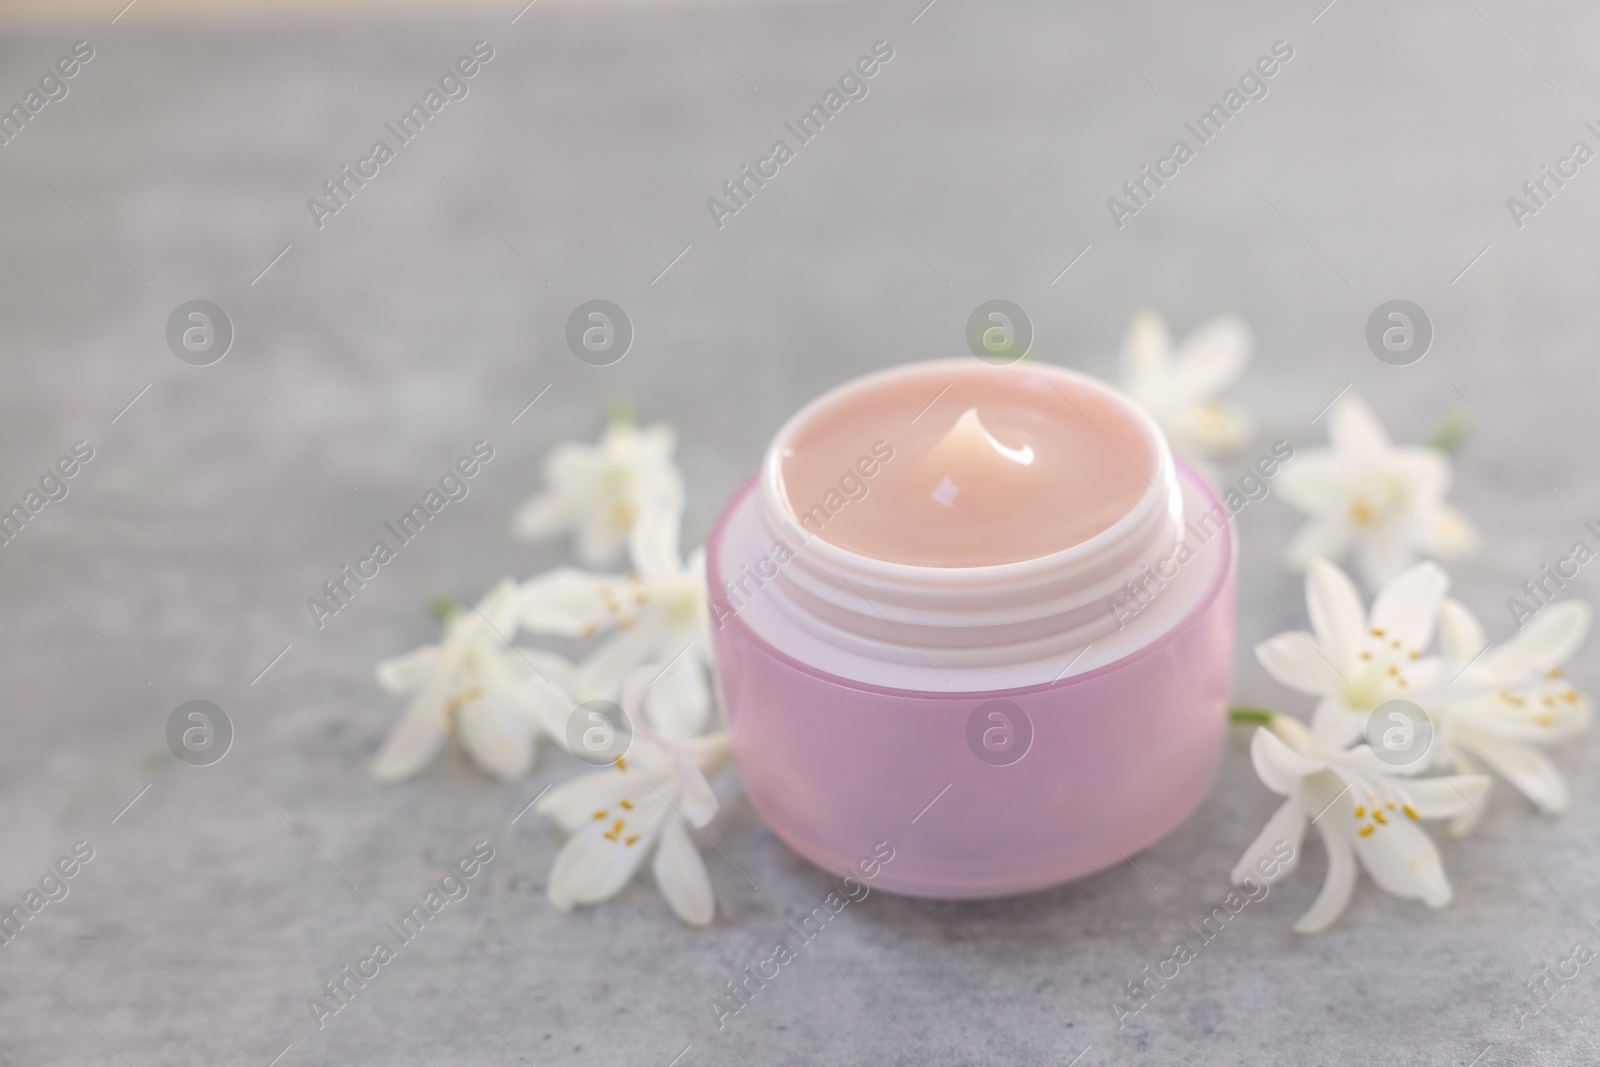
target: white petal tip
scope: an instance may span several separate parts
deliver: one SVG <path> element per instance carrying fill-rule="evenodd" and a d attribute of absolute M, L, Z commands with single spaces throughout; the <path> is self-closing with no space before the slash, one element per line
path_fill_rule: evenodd
<path fill-rule="evenodd" d="M 384 764 L 374 763 L 369 770 L 370 776 L 375 780 L 383 783 L 390 784 L 405 780 L 417 774 L 417 769 L 400 767 Z"/>

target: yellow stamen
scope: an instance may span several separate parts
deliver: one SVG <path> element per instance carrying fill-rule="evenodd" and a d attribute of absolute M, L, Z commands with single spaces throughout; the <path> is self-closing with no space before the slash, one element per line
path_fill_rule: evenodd
<path fill-rule="evenodd" d="M 1367 825 L 1362 827 L 1358 830 L 1358 834 L 1364 837 L 1370 835 L 1375 830 L 1375 826 L 1371 825 Z"/>
<path fill-rule="evenodd" d="M 1419 820 L 1420 816 L 1409 803 L 1403 805 L 1403 812 L 1413 820 Z"/>
<path fill-rule="evenodd" d="M 619 803 L 622 808 L 626 810 L 633 810 L 634 806 L 627 798 L 622 798 Z"/>
<path fill-rule="evenodd" d="M 596 820 L 601 820 L 608 817 L 608 811 L 604 810 L 596 810 L 593 814 L 593 818 Z"/>
<path fill-rule="evenodd" d="M 625 839 L 624 844 L 629 847 L 633 846 L 639 839 L 639 835 L 633 835 Z"/>
<path fill-rule="evenodd" d="M 457 732 L 458 727 L 457 714 L 462 707 L 478 699 L 482 694 L 482 688 L 472 684 L 445 702 L 444 715 L 446 719 L 447 732 L 453 734 Z"/>

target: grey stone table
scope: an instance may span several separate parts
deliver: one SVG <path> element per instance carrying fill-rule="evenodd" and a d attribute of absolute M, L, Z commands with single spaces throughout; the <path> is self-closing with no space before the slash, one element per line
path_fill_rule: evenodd
<path fill-rule="evenodd" d="M 94 856 L 0 954 L 0 1064 L 440 1064 L 1190 1063 L 1589 1064 L 1600 1054 L 1600 980 L 1587 968 L 1519 1029 L 1526 984 L 1597 933 L 1597 748 L 1580 742 L 1558 756 L 1576 794 L 1570 815 L 1550 822 L 1500 786 L 1488 829 L 1446 851 L 1458 901 L 1439 913 L 1362 888 L 1334 930 L 1311 940 L 1288 931 L 1321 884 L 1322 855 L 1239 917 L 1122 1029 L 1111 1005 L 1226 893 L 1226 872 L 1274 806 L 1235 735 L 1214 792 L 1187 825 L 1128 864 L 1051 893 L 966 905 L 874 896 L 849 911 L 720 1032 L 707 1004 L 831 884 L 773 839 L 729 780 L 707 858 L 719 902 L 711 929 L 685 930 L 644 878 L 613 903 L 561 917 L 542 894 L 559 838 L 525 805 L 577 765 L 546 750 L 528 781 L 499 787 L 452 755 L 409 784 L 380 788 L 363 768 L 401 708 L 374 685 L 373 663 L 433 638 L 428 598 L 553 566 L 561 551 L 512 541 L 508 521 L 553 441 L 595 434 L 609 400 L 678 426 L 696 542 L 784 416 L 822 389 L 873 367 L 962 352 L 965 318 L 980 301 L 1005 296 L 1030 312 L 1038 356 L 1114 377 L 1119 333 L 1136 308 L 1158 306 L 1182 332 L 1220 310 L 1243 313 L 1258 330 L 1256 362 L 1233 395 L 1261 419 L 1264 442 L 1321 443 L 1320 409 L 1352 383 L 1404 439 L 1421 439 L 1455 407 L 1478 423 L 1460 458 L 1455 499 L 1482 524 L 1489 550 L 1452 570 L 1460 593 L 1503 636 L 1506 598 L 1600 517 L 1594 354 L 1600 178 L 1583 167 L 1518 226 L 1505 203 L 1600 117 L 1593 8 L 1549 3 L 1117 5 L 898 0 L 865 4 L 603 9 L 509 3 L 377 25 L 294 16 L 180 26 L 154 11 L 8 33 L 0 42 L 0 102 L 15 103 L 80 39 L 94 54 L 0 153 L 1 504 L 11 506 L 78 440 L 94 457 L 1 553 L 0 897 L 16 901 L 80 840 Z M 1254 665 L 1249 646 L 1304 616 L 1298 581 L 1278 560 L 1297 517 L 1276 497 L 1245 510 L 1237 701 L 1307 710 Z M 304 603 L 479 438 L 497 451 L 471 489 L 319 632 Z M 477 840 L 497 851 L 471 890 L 319 1031 L 305 1004 Z M 880 39 L 894 59 L 720 229 L 706 205 Z M 1266 87 L 1118 229 L 1106 205 L 1280 39 L 1294 50 Z M 466 87 L 319 227 L 307 205 L 481 39 L 494 50 Z M 562 340 L 568 313 L 595 296 L 618 301 L 638 329 L 628 358 L 606 369 L 579 363 Z M 1367 352 L 1362 329 L 1377 304 L 1399 296 L 1425 307 L 1438 335 L 1421 363 L 1389 367 Z M 195 769 L 166 755 L 167 716 L 190 698 L 217 702 L 237 733 L 224 761 Z M 168 315 L 196 297 L 222 305 L 237 333 L 221 363 L 185 366 L 165 344 Z M 1571 671 L 1581 686 L 1600 687 L 1591 649 Z"/>

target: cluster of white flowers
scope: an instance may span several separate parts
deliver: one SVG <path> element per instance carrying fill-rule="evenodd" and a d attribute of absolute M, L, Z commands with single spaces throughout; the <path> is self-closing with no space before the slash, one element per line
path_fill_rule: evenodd
<path fill-rule="evenodd" d="M 1476 530 L 1446 499 L 1450 458 L 1436 447 L 1395 446 L 1368 406 L 1350 393 L 1329 408 L 1329 448 L 1303 453 L 1278 476 L 1281 495 L 1311 518 L 1287 548 L 1288 563 L 1307 570 L 1305 596 L 1312 632 L 1286 632 L 1256 646 L 1257 659 L 1284 686 L 1319 698 L 1309 724 L 1273 711 L 1238 709 L 1235 720 L 1258 722 L 1249 751 L 1267 788 L 1287 798 L 1232 872 L 1236 884 L 1285 843 L 1294 849 L 1282 872 L 1296 867 L 1307 827 L 1316 826 L 1329 857 L 1324 887 L 1295 930 L 1324 931 L 1344 912 L 1361 867 L 1387 892 L 1440 908 L 1452 895 L 1437 848 L 1417 822 L 1449 818 L 1452 834 L 1468 834 L 1484 817 L 1493 771 L 1549 815 L 1565 810 L 1569 794 L 1560 773 L 1536 746 L 1569 738 L 1589 725 L 1590 703 L 1560 672 L 1586 636 L 1591 611 L 1579 601 L 1549 605 L 1500 646 L 1489 647 L 1482 627 L 1465 606 L 1449 598 L 1446 572 L 1418 556 L 1453 559 L 1476 546 Z M 514 529 L 529 539 L 572 534 L 578 557 L 590 567 L 614 567 L 625 554 L 632 570 L 623 574 L 562 567 L 520 583 L 506 578 L 472 608 L 449 616 L 441 641 L 379 665 L 377 679 L 390 692 L 416 696 L 371 766 L 377 779 L 399 781 L 427 767 L 453 733 L 474 762 L 504 780 L 528 773 L 540 735 L 566 750 L 574 715 L 592 700 L 617 702 L 633 727 L 628 750 L 604 768 L 548 790 L 537 807 L 569 835 L 548 878 L 548 896 L 562 910 L 609 899 L 629 883 L 652 850 L 655 883 L 680 919 L 702 927 L 714 917 L 713 887 L 691 833 L 709 824 L 719 806 L 706 778 L 729 761 L 729 745 L 714 701 L 704 552 L 680 555 L 685 484 L 672 459 L 674 431 L 618 417 L 595 445 L 565 442 L 545 462 L 546 490 L 517 511 Z M 1224 315 L 1200 326 L 1175 351 L 1161 317 L 1143 312 L 1130 324 L 1123 345 L 1124 387 L 1161 425 L 1176 449 L 1209 474 L 1210 460 L 1240 448 L 1254 433 L 1247 416 L 1215 398 L 1242 374 L 1253 342 L 1243 320 Z M 1426 751 L 1414 761 L 1399 764 L 1370 747 L 1374 717 L 1398 699 L 1418 710 L 1428 726 Z M 519 633 L 597 641 L 581 663 L 514 642 Z M 1330 559 L 1352 556 L 1376 594 L 1369 614 L 1352 582 Z"/>
<path fill-rule="evenodd" d="M 1294 868 L 1307 827 L 1315 824 L 1328 854 L 1327 880 L 1312 907 L 1294 926 L 1303 934 L 1325 930 L 1349 905 L 1360 864 L 1385 891 L 1440 908 L 1452 895 L 1437 849 L 1416 822 L 1448 818 L 1451 833 L 1464 836 L 1483 820 L 1493 771 L 1548 815 L 1566 810 L 1569 794 L 1561 775 L 1537 746 L 1563 741 L 1587 727 L 1589 700 L 1562 677 L 1561 669 L 1586 636 L 1591 612 L 1581 601 L 1549 605 L 1500 646 L 1489 648 L 1482 626 L 1464 605 L 1447 597 L 1448 578 L 1438 564 L 1417 559 L 1455 560 L 1475 549 L 1479 538 L 1470 520 L 1446 502 L 1451 473 L 1450 457 L 1438 447 L 1395 445 L 1371 409 L 1355 393 L 1346 393 L 1327 410 L 1330 448 L 1301 452 L 1277 477 L 1284 500 L 1310 517 L 1286 549 L 1287 563 L 1306 572 L 1306 600 L 1313 633 L 1287 632 L 1257 646 L 1256 656 L 1278 682 L 1319 699 L 1308 727 L 1290 716 L 1246 709 L 1236 719 L 1261 722 L 1251 741 L 1252 762 L 1267 788 L 1287 798 L 1233 870 L 1235 885 L 1282 842 L 1293 846 Z M 1250 357 L 1251 334 L 1241 319 L 1223 315 L 1199 326 L 1175 349 L 1163 319 L 1147 311 L 1133 318 L 1123 342 L 1124 388 L 1159 422 L 1176 450 L 1209 475 L 1212 460 L 1241 448 L 1253 435 L 1249 418 L 1216 397 L 1238 379 Z M 1397 766 L 1362 741 L 1385 728 L 1401 730 L 1407 745 L 1426 745 L 1420 757 Z M 1350 579 L 1329 560 L 1351 557 L 1377 595 L 1369 615 Z M 1406 700 L 1423 721 L 1391 726 L 1379 710 L 1393 700 Z"/>
<path fill-rule="evenodd" d="M 1353 391 L 1339 398 L 1328 413 L 1330 448 L 1302 453 L 1282 473 L 1277 487 L 1287 501 L 1311 517 L 1290 543 L 1287 553 L 1289 564 L 1302 569 L 1314 558 L 1339 558 L 1353 554 L 1368 584 L 1374 588 L 1393 578 L 1420 555 L 1450 561 L 1476 548 L 1477 532 L 1465 516 L 1445 503 L 1451 476 L 1450 458 L 1440 449 L 1424 446 L 1395 446 L 1370 408 Z"/>
<path fill-rule="evenodd" d="M 1214 473 L 1210 460 L 1236 451 L 1250 441 L 1255 431 L 1251 420 L 1239 409 L 1216 398 L 1239 378 L 1249 361 L 1253 340 L 1248 324 L 1236 316 L 1221 315 L 1195 329 L 1174 351 L 1166 322 L 1154 311 L 1137 313 L 1125 332 L 1122 350 L 1123 387 L 1161 426 L 1173 448 L 1208 475 Z"/>
<path fill-rule="evenodd" d="M 1434 448 L 1395 448 L 1367 406 L 1351 395 L 1333 407 L 1329 450 L 1303 455 L 1281 474 L 1284 497 L 1314 516 L 1290 547 L 1290 562 L 1306 566 L 1305 599 L 1313 633 L 1288 631 L 1256 646 L 1256 657 L 1273 677 L 1290 689 L 1319 698 L 1308 727 L 1287 715 L 1246 711 L 1235 718 L 1264 721 L 1251 740 L 1252 762 L 1267 788 L 1287 798 L 1232 872 L 1236 884 L 1277 841 L 1292 844 L 1297 861 L 1306 827 L 1316 825 L 1329 859 L 1325 884 L 1311 908 L 1294 926 L 1302 934 L 1326 930 L 1350 902 L 1359 865 L 1386 892 L 1442 908 L 1453 896 L 1436 846 L 1417 824 L 1422 820 L 1449 819 L 1451 833 L 1464 836 L 1484 818 L 1493 771 L 1549 815 L 1565 810 L 1569 795 L 1560 773 L 1536 746 L 1568 739 L 1588 726 L 1589 700 L 1562 677 L 1562 668 L 1586 636 L 1591 612 L 1574 600 L 1549 606 L 1500 646 L 1489 647 L 1482 626 L 1464 605 L 1447 597 L 1449 577 L 1435 562 L 1411 563 L 1418 552 L 1447 558 L 1465 552 L 1476 538 L 1468 521 L 1442 502 L 1450 474 L 1448 457 Z M 1377 591 L 1369 614 L 1351 580 L 1322 554 L 1353 552 Z M 1422 748 L 1396 764 L 1370 743 L 1390 748 Z"/>
<path fill-rule="evenodd" d="M 599 573 L 565 566 L 520 583 L 506 578 L 472 608 L 449 615 L 441 641 L 378 665 L 378 681 L 391 693 L 415 693 L 410 707 L 371 765 L 379 780 L 403 780 L 429 765 L 453 733 L 471 760 L 501 779 L 519 779 L 530 770 L 540 734 L 566 750 L 572 716 L 591 701 L 615 701 L 634 727 L 625 752 L 602 769 L 552 788 L 537 806 L 569 835 L 548 877 L 548 898 L 561 910 L 610 898 L 628 883 L 653 849 L 655 882 L 675 912 L 687 923 L 704 926 L 713 920 L 714 890 L 689 830 L 706 826 L 719 808 L 706 778 L 729 760 L 726 733 L 711 730 L 717 721 L 709 679 L 710 645 L 703 551 L 682 559 L 678 543 L 685 498 L 682 477 L 671 459 L 676 437 L 668 426 L 637 428 L 630 419 L 613 420 L 596 446 L 564 442 L 545 463 L 546 490 L 519 510 L 514 523 L 519 535 L 543 538 L 572 533 L 579 556 L 592 566 L 611 566 L 627 551 L 630 573 Z M 576 664 L 552 652 L 515 643 L 520 634 L 599 639 L 591 654 Z"/>

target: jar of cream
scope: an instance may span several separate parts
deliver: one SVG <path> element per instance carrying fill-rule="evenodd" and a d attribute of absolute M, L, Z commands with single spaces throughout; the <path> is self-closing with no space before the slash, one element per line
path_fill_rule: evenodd
<path fill-rule="evenodd" d="M 1125 396 L 1083 375 L 1033 361 L 1003 367 L 964 358 L 907 365 L 855 380 L 813 401 L 783 425 L 765 455 L 758 483 L 737 493 L 718 519 L 706 549 L 718 682 L 744 790 L 763 819 L 792 849 L 829 871 L 843 872 L 885 840 L 895 851 L 874 884 L 894 892 L 941 898 L 993 897 L 1056 885 L 1118 863 L 1177 827 L 1201 803 L 1218 769 L 1226 727 L 1234 640 L 1236 547 L 1228 511 L 1203 479 L 1174 457 L 1158 426 Z"/>

